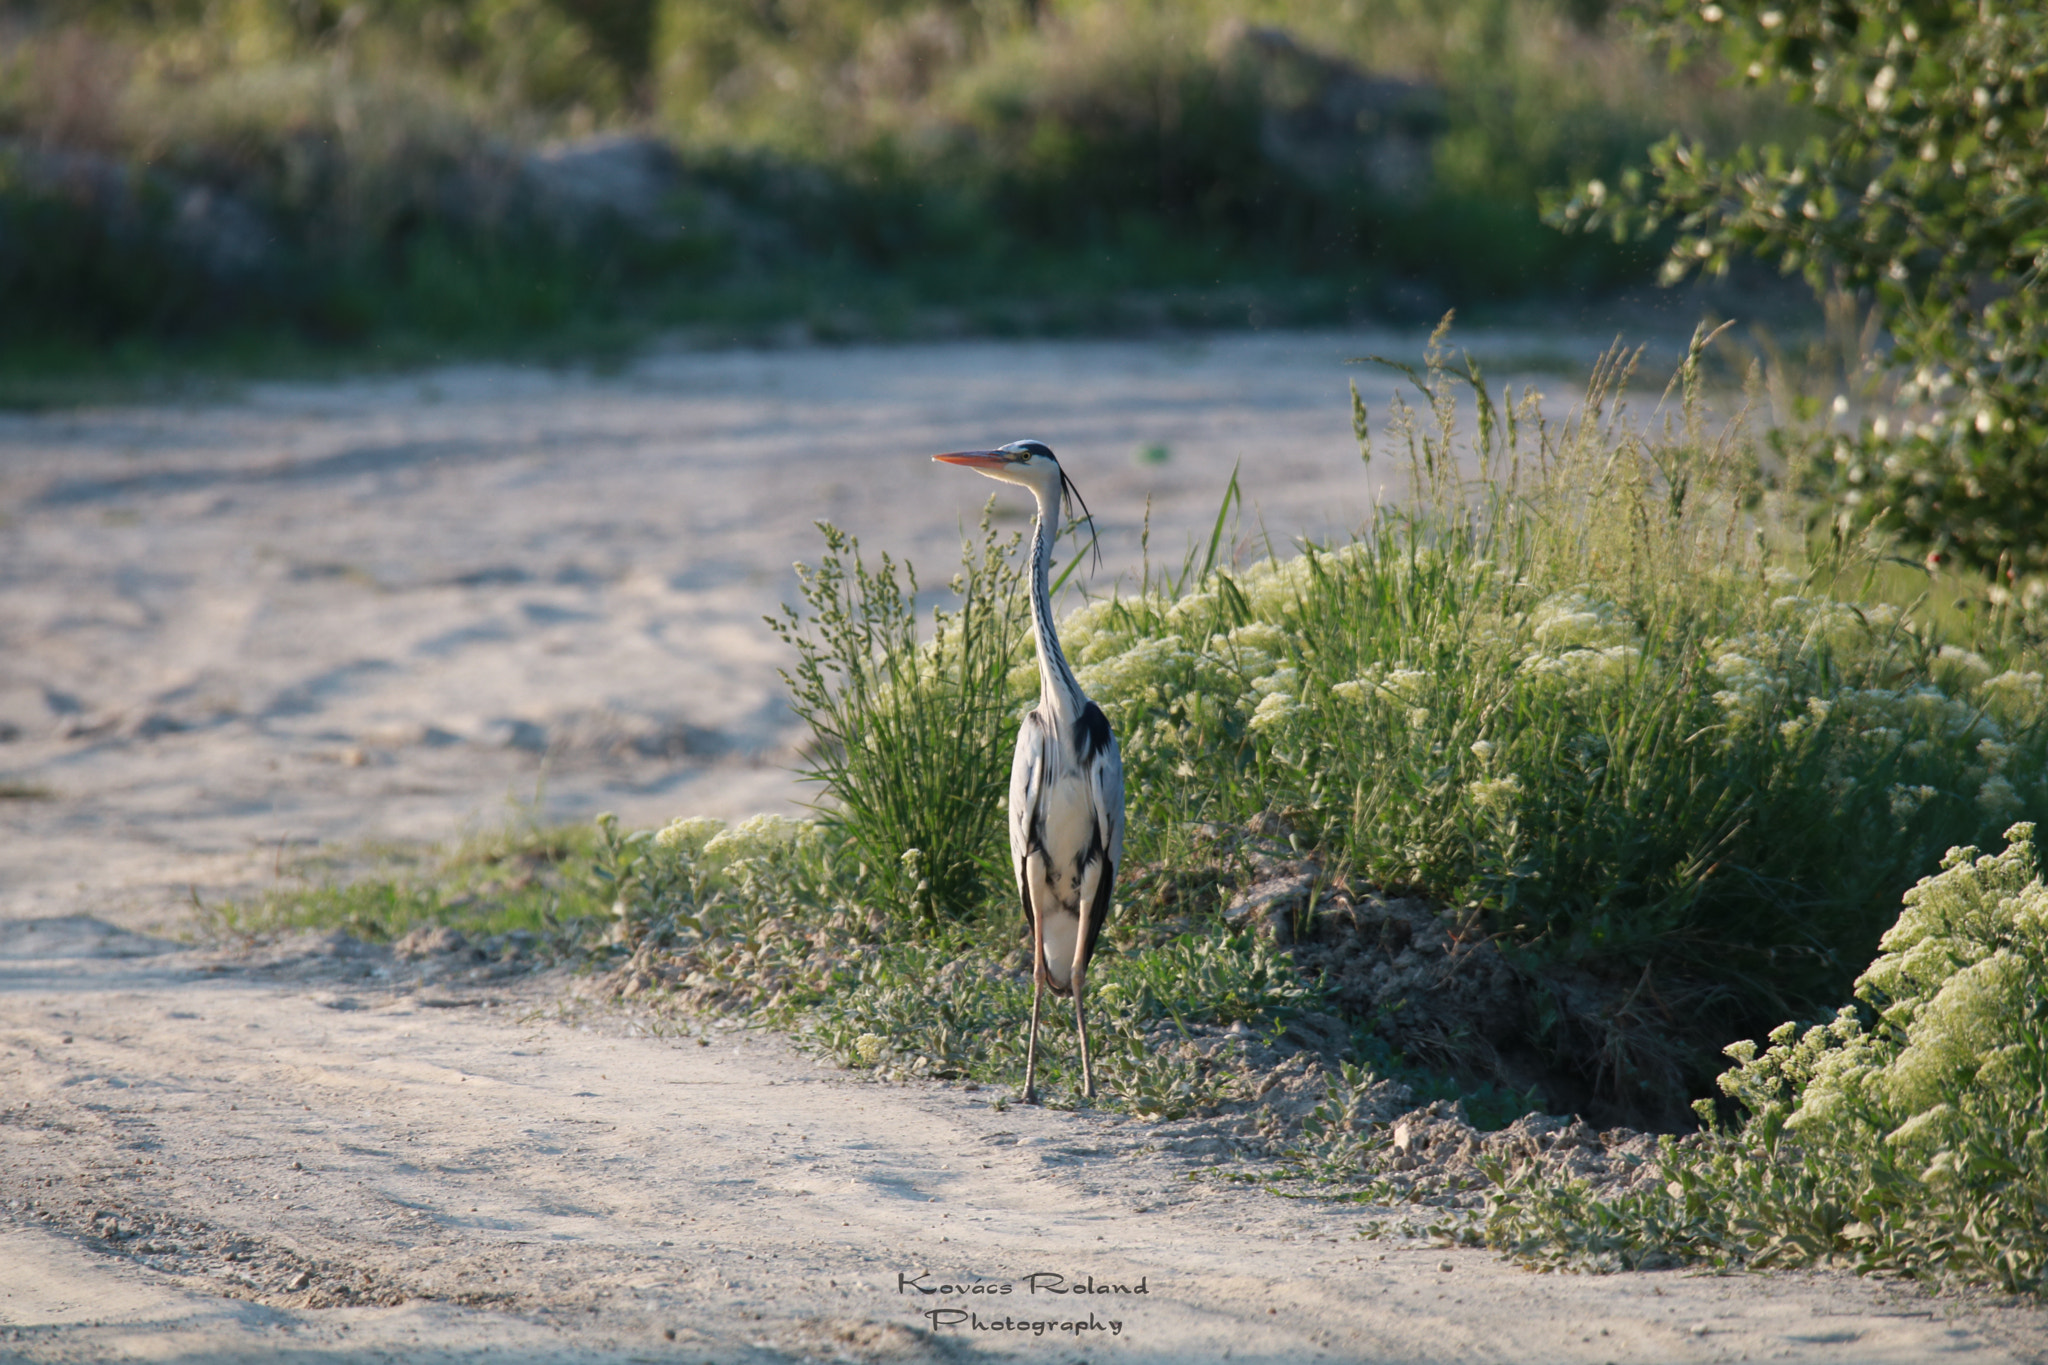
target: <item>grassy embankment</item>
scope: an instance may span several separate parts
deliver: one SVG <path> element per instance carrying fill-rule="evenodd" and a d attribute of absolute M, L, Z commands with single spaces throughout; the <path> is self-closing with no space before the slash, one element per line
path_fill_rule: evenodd
<path fill-rule="evenodd" d="M 1255 819 L 1282 831 L 1348 895 L 1395 887 L 1426 896 L 1460 940 L 1492 944 L 1516 986 L 1503 1037 L 1440 1038 L 1425 1054 L 1399 1047 L 1405 998 L 1347 1018 L 1346 1061 L 1507 1115 L 1501 1054 L 1533 1039 L 1538 1103 L 1655 1119 L 1712 1090 L 1722 1047 L 1794 1019 L 1828 1019 L 1856 987 L 1863 1007 L 1802 1042 L 1788 1031 L 1721 1081 L 1733 1130 L 1669 1153 L 1670 1189 L 1617 1204 L 1504 1173 L 1483 1237 L 1532 1257 L 1638 1263 L 1673 1256 L 1794 1261 L 1839 1254 L 1859 1263 L 2039 1288 L 2044 1164 L 2038 1118 L 2048 1062 L 2040 887 L 2016 850 L 1997 866 L 1953 870 L 1900 922 L 1900 898 L 1954 846 L 2003 847 L 2009 826 L 2048 813 L 2048 712 L 2040 636 L 2006 615 L 1958 612 L 1941 583 L 1812 523 L 1807 505 L 1772 486 L 1740 425 L 1708 431 L 1689 370 L 1661 428 L 1640 431 L 1616 416 L 1623 369 L 1602 368 L 1585 409 L 1559 426 L 1435 352 L 1412 406 L 1384 415 L 1377 439 L 1359 412 L 1362 454 L 1407 462 L 1418 497 L 1348 542 L 1236 565 L 1209 554 L 1066 616 L 1061 632 L 1080 677 L 1122 736 L 1130 795 L 1129 859 L 1093 986 L 1102 1103 L 1167 1116 L 1241 1098 L 1242 1081 L 1169 1044 L 1189 1027 L 1240 1022 L 1266 1034 L 1334 1003 L 1266 934 L 1224 923 L 1224 897 L 1246 877 L 1229 835 Z M 678 822 L 661 831 L 600 830 L 552 856 L 591 873 L 452 904 L 431 878 L 277 900 L 244 923 L 330 922 L 343 910 L 388 933 L 414 917 L 553 916 L 562 949 L 658 1008 L 734 1010 L 791 1029 L 849 1066 L 1017 1086 L 1029 994 L 1000 830 L 1011 734 L 1032 686 L 1012 544 L 989 536 L 963 567 L 960 605 L 921 632 L 903 565 L 870 566 L 836 533 L 782 628 L 800 650 L 792 697 L 817 734 L 812 759 L 828 800 L 819 821 Z M 1068 1048 L 1040 1058 L 1053 1102 L 1073 1102 Z M 1454 436 L 1462 383 L 1480 404 L 1475 446 Z"/>
<path fill-rule="evenodd" d="M 569 8 L 541 0 L 352 4 L 23 4 L 0 20 L 0 364 L 13 375 L 150 374 L 174 359 L 230 372 L 346 357 L 405 364 L 459 351 L 600 354 L 677 325 L 720 339 L 771 335 L 790 322 L 823 336 L 1410 318 L 1528 298 L 1572 299 L 1645 278 L 1654 252 L 1542 227 L 1537 189 L 1615 170 L 1673 127 L 1728 144 L 1786 117 L 1699 74 L 1674 77 L 1598 6 L 1479 0 L 1152 6 L 1117 0 L 912 8 L 871 0 L 816 5 L 786 28 L 752 6 L 638 0 Z M 616 217 L 547 200 L 530 155 L 548 140 L 596 131 L 652 132 L 681 157 L 653 200 Z"/>

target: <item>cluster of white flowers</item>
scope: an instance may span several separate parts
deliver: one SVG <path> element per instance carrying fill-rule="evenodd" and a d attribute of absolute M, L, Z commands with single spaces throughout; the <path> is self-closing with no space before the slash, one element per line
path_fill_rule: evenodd
<path fill-rule="evenodd" d="M 676 819 L 656 833 L 653 841 L 656 847 L 693 859 L 701 855 L 706 845 L 725 831 L 725 822 L 716 818 L 699 816 Z"/>
<path fill-rule="evenodd" d="M 1722 686 L 1714 695 L 1714 699 L 1734 727 L 1746 727 L 1758 723 L 1777 710 L 1789 687 L 1787 675 L 1766 666 L 1751 654 L 1738 649 L 1726 649 L 1710 663 L 1710 672 Z"/>
<path fill-rule="evenodd" d="M 1983 657 L 1972 651 L 1953 645 L 1943 645 L 1936 653 L 1936 667 L 1945 684 L 1952 687 L 1974 688 L 1989 680 L 1992 675 L 1992 667 Z"/>
<path fill-rule="evenodd" d="M 1858 982 L 1859 992 L 1884 1002 L 1886 1021 L 1904 1029 L 1906 1040 L 1885 1081 L 1895 1107 L 1910 1112 L 1927 1109 L 1958 1079 L 1975 1072 L 1978 1084 L 1995 1083 L 2001 1054 L 2014 1047 L 2023 1019 L 2019 989 L 2030 974 L 2037 980 L 2048 966 L 2048 892 L 2039 875 L 2031 825 L 2021 823 L 2007 831 L 2008 848 L 2000 855 L 1978 857 L 1974 848 L 1951 851 L 1940 874 L 1924 880 L 1906 895 L 1904 913 L 1880 943 L 1883 953 Z"/>
<path fill-rule="evenodd" d="M 1792 744 L 1827 732 L 1840 751 L 1829 762 L 1830 780 L 1847 789 L 1853 770 L 1894 752 L 1914 764 L 1950 756 L 1957 792 L 1995 819 L 2010 818 L 2025 804 L 2006 767 L 2015 752 L 2006 735 L 2036 723 L 2048 709 L 2048 692 L 2039 673 L 1998 672 L 1981 656 L 1950 644 L 1933 652 L 1926 680 L 1902 686 L 1843 686 L 1837 679 L 1919 675 L 1924 651 L 1913 622 L 1888 603 L 1860 609 L 1825 600 L 1785 596 L 1772 604 L 1779 617 L 1772 628 L 1723 641 L 1711 668 L 1719 687 L 1714 696 L 1728 722 L 1728 740 L 1792 707 L 1798 713 L 1778 721 L 1778 734 Z M 1903 821 L 1939 793 L 1925 783 L 1900 783 L 1890 788 L 1890 812 Z"/>
<path fill-rule="evenodd" d="M 1105 601 L 1088 604 L 1067 617 L 1059 630 L 1081 686 L 1109 714 L 1121 733 L 1127 760 L 1142 757 L 1149 749 L 1174 747 L 1181 742 L 1181 725 L 1195 709 L 1234 704 L 1254 729 L 1266 729 L 1301 710 L 1298 673 L 1292 662 L 1292 638 L 1285 626 L 1259 618 L 1203 640 L 1189 640 L 1183 632 L 1209 620 L 1217 599 L 1212 592 L 1187 595 L 1161 612 L 1158 602 L 1116 604 Z M 1258 565 L 1252 575 L 1266 593 L 1253 601 L 1274 608 L 1281 590 L 1299 586 L 1302 569 L 1270 570 Z"/>
<path fill-rule="evenodd" d="M 1076 669 L 1076 677 L 1085 691 L 1104 706 L 1164 705 L 1169 695 L 1179 687 L 1189 668 L 1199 662 L 1196 653 L 1177 635 L 1165 634 L 1139 638 L 1122 651 Z"/>
<path fill-rule="evenodd" d="M 1254 709 L 1248 723 L 1252 729 L 1261 730 L 1280 725 L 1298 713 L 1302 708 L 1294 696 L 1284 691 L 1273 691 L 1264 695 Z"/>
<path fill-rule="evenodd" d="M 2024 807 L 2024 803 L 2009 778 L 2000 773 L 1992 773 L 1979 784 L 1975 801 L 1991 819 L 2009 818 L 2019 813 Z"/>
<path fill-rule="evenodd" d="M 1893 817 L 1902 822 L 1910 819 L 1925 803 L 1938 795 L 1937 789 L 1929 785 L 1908 786 L 1904 784 L 1894 784 L 1890 789 L 1889 806 Z"/>
<path fill-rule="evenodd" d="M 1398 666 L 1384 674 L 1380 686 L 1393 697 L 1410 704 L 1416 704 L 1426 699 L 1426 690 L 1433 676 L 1427 671 Z"/>
<path fill-rule="evenodd" d="M 1539 644 L 1548 649 L 1561 651 L 1627 642 L 1633 638 L 1631 628 L 1615 604 L 1593 598 L 1582 592 L 1571 592 L 1548 597 L 1529 612 L 1527 624 L 1531 633 Z"/>
<path fill-rule="evenodd" d="M 1063 648 L 1073 663 L 1080 664 L 1095 663 L 1118 652 L 1129 645 L 1129 628 L 1118 629 L 1119 618 L 1129 613 L 1125 605 L 1115 598 L 1101 598 L 1087 603 L 1070 614 L 1058 627 Z"/>
<path fill-rule="evenodd" d="M 1279 626 L 1263 621 L 1254 621 L 1235 628 L 1226 635 L 1210 636 L 1207 652 L 1218 661 L 1225 661 L 1243 675 L 1255 677 L 1268 673 L 1291 656 L 1289 634 Z"/>
<path fill-rule="evenodd" d="M 1332 550 L 1306 553 L 1285 559 L 1269 559 L 1256 562 L 1233 580 L 1256 616 L 1269 618 L 1282 617 L 1314 590 L 1315 574 L 1344 571 L 1371 551 L 1364 543 L 1354 542 Z"/>
<path fill-rule="evenodd" d="M 1512 773 L 1502 778 L 1481 780 L 1469 784 L 1466 789 L 1467 798 L 1475 807 L 1504 815 L 1512 813 L 1516 801 L 1522 793 L 1523 788 L 1519 777 Z"/>
<path fill-rule="evenodd" d="M 1280 666 L 1271 673 L 1253 680 L 1247 702 L 1256 697 L 1248 724 L 1255 730 L 1267 729 L 1281 724 L 1302 709 L 1298 699 L 1299 683 L 1297 671 L 1293 666 Z"/>
<path fill-rule="evenodd" d="M 1792 1128 L 1813 1138 L 1861 1122 L 1866 1115 L 1884 1117 L 1886 1143 L 1914 1153 L 1931 1181 L 1952 1168 L 1961 1115 L 1951 1100 L 1966 1090 L 1993 1091 L 2018 1084 L 2040 1059 L 2027 1056 L 2024 997 L 2048 972 L 2048 889 L 2040 877 L 2031 824 L 2009 828 L 2005 853 L 1982 857 L 1974 847 L 1950 850 L 1940 874 L 1924 879 L 1906 895 L 1903 913 L 1881 941 L 1881 954 L 1856 983 L 1856 994 L 1881 1013 L 1887 1033 L 1866 1032 L 1854 1007 L 1844 1007 L 1833 1022 L 1802 1031 L 1788 1023 L 1772 1033 L 1765 1054 L 1748 1042 L 1727 1049 L 1739 1066 L 1721 1079 L 1722 1088 L 1758 1111 L 1782 1105 Z"/>
<path fill-rule="evenodd" d="M 1513 648 L 1521 655 L 1515 671 L 1524 682 L 1550 693 L 1574 696 L 1607 691 L 1626 682 L 1642 665 L 1641 638 L 1631 620 L 1616 604 L 1577 591 L 1549 596 L 1518 620 L 1505 623 L 1524 632 Z M 1525 652 L 1531 637 L 1539 648 Z"/>
<path fill-rule="evenodd" d="M 2001 725 L 2016 729 L 2038 722 L 2048 710 L 2048 687 L 2041 672 L 2008 671 L 1984 681 L 1977 689 L 1978 700 Z"/>
<path fill-rule="evenodd" d="M 1165 613 L 1168 624 L 1177 627 L 1193 624 L 1212 616 L 1218 601 L 1218 593 L 1212 590 L 1206 590 L 1183 596 L 1172 604 Z"/>
<path fill-rule="evenodd" d="M 729 866 L 744 861 L 779 861 L 814 850 L 822 841 L 822 832 L 814 821 L 770 814 L 761 814 L 749 818 L 738 825 L 721 831 L 702 846 L 702 858 Z"/>
<path fill-rule="evenodd" d="M 1625 682 L 1640 665 L 1642 650 L 1633 644 L 1613 644 L 1605 646 L 1569 649 L 1559 655 L 1531 654 L 1521 661 L 1517 671 L 1534 684 L 1575 693 L 1611 688 Z"/>
<path fill-rule="evenodd" d="M 1813 732 L 1826 721 L 1832 713 L 1832 703 L 1827 697 L 1813 696 L 1806 699 L 1804 712 L 1780 723 L 1779 734 L 1789 744 L 1796 744 L 1805 736 Z"/>

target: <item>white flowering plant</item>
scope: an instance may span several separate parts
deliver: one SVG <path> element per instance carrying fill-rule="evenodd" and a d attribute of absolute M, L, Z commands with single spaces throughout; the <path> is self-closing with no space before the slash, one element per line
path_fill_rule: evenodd
<path fill-rule="evenodd" d="M 1713 1104 L 1699 1102 L 1711 1134 L 1664 1149 L 1664 1184 L 1615 1202 L 1508 1177 L 1493 1202 L 1484 1236 L 1533 1260 L 1641 1265 L 1676 1259 L 1761 1266 L 1826 1262 L 2036 1294 L 2048 1289 L 2048 980 L 2048 902 L 2031 823 L 2009 828 L 2004 852 L 1988 856 L 1972 846 L 1949 850 L 1939 874 L 1919 881 L 1855 989 L 1856 1000 L 1824 1023 L 1781 1025 L 1763 1049 L 1744 1041 L 1726 1049 L 1736 1065 L 1718 1081 L 1741 1121 L 1721 1130 Z"/>

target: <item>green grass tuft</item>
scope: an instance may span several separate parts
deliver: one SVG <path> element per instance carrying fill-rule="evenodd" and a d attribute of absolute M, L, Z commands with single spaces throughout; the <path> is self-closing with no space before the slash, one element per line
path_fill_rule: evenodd
<path fill-rule="evenodd" d="M 252 900 L 200 905 L 202 934 L 244 940 L 298 930 L 340 930 L 371 942 L 390 942 L 421 925 L 448 925 L 474 937 L 520 930 L 549 935 L 602 913 L 603 905 L 588 870 L 601 841 L 591 828 L 545 828 L 524 824 L 458 844 L 451 852 L 388 846 L 305 858 L 291 865 L 282 885 Z"/>

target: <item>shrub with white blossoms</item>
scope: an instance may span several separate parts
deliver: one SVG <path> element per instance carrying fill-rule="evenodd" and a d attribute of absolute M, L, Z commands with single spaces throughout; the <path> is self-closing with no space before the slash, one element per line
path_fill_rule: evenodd
<path fill-rule="evenodd" d="M 706 845 L 725 831 L 725 821 L 716 818 L 699 816 L 678 818 L 656 832 L 653 842 L 655 847 L 682 858 L 694 859 L 702 855 Z"/>
<path fill-rule="evenodd" d="M 748 818 L 736 826 L 720 830 L 703 844 L 701 854 L 707 862 L 728 867 L 747 861 L 783 864 L 818 850 L 822 840 L 821 832 L 815 821 L 774 814 L 760 814 Z"/>
<path fill-rule="evenodd" d="M 1552 596 L 1539 603 L 1529 614 L 1528 630 L 1538 644 L 1552 651 L 1601 647 L 1631 641 L 1634 634 L 1616 603 L 1598 599 L 1581 590 Z"/>
<path fill-rule="evenodd" d="M 1856 994 L 1875 1021 L 1867 1026 L 1857 1006 L 1844 1006 L 1832 1021 L 1804 1028 L 1788 1022 L 1772 1032 L 1767 1050 L 1743 1041 L 1726 1050 L 1738 1066 L 1720 1078 L 1719 1087 L 1757 1116 L 1776 1113 L 1792 1131 L 1827 1141 L 1829 1129 L 1872 1123 L 1887 1141 L 1928 1141 L 1953 1113 L 1949 1101 L 1989 1066 L 1994 1080 L 2024 1045 L 2024 989 L 2048 990 L 2048 890 L 2041 882 L 2031 825 L 2019 824 L 2007 831 L 2008 847 L 2001 855 L 1980 855 L 1976 848 L 1951 849 L 1939 874 L 1923 880 L 1904 896 L 1905 911 L 1880 941 L 1881 954 L 1856 982 Z"/>
<path fill-rule="evenodd" d="M 600 825 L 614 851 L 611 878 L 619 885 L 614 914 L 621 922 L 618 942 L 636 942 L 650 933 L 667 943 L 679 935 L 701 936 L 745 930 L 796 906 L 831 899 L 825 831 L 814 821 L 764 813 L 732 825 L 710 817 L 682 817 L 655 831 L 617 838 L 610 826 Z"/>
<path fill-rule="evenodd" d="M 2040 724 L 2048 716 L 2048 687 L 2041 672 L 2008 670 L 1984 681 L 1977 689 L 1977 697 L 1990 716 L 2000 724 L 2012 730 Z"/>
<path fill-rule="evenodd" d="M 2005 852 L 1990 856 L 1970 847 L 1951 849 L 1940 871 L 1905 894 L 1903 914 L 1881 940 L 1881 954 L 1855 983 L 1859 1005 L 1844 1006 L 1832 1021 L 1802 1029 L 1789 1023 L 1772 1032 L 1766 1050 L 1745 1041 L 1727 1049 L 1737 1064 L 1719 1084 L 1748 1114 L 1736 1148 L 1777 1151 L 1777 1132 L 1791 1134 L 1797 1177 L 1758 1184 L 1760 1168 L 1726 1156 L 1691 1169 L 1695 1195 L 1748 1219 L 1741 1236 L 1756 1247 L 1796 1261 L 1838 1250 L 1865 1267 L 1997 1283 L 2011 1292 L 2048 1289 L 2048 1223 L 2039 1214 L 2048 1196 L 2048 1137 L 2040 1102 L 2048 1090 L 2048 901 L 2030 823 L 2009 828 Z M 1714 1188 L 1732 1177 L 1743 1182 L 1742 1193 Z"/>

